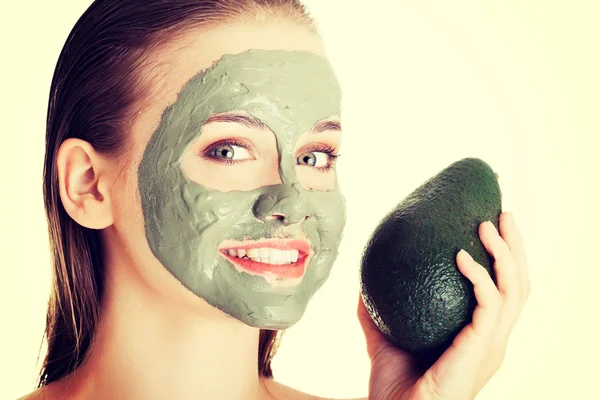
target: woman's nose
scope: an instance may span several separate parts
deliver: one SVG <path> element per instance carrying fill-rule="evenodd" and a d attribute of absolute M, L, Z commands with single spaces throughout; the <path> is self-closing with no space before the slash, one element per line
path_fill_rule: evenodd
<path fill-rule="evenodd" d="M 277 212 L 275 212 L 270 215 L 271 216 L 267 215 L 261 219 L 266 220 L 274 220 L 281 221 L 283 224 L 288 225 L 294 224 L 299 222 L 303 219 L 307 219 L 310 215 L 305 215 L 304 217 L 300 216 L 295 218 L 289 218 L 286 214 Z"/>
<path fill-rule="evenodd" d="M 300 190 L 289 185 L 279 185 L 272 188 L 259 196 L 253 207 L 253 213 L 255 217 L 264 221 L 278 221 L 286 225 L 295 224 L 310 217 L 310 205 L 306 195 L 301 192 Z"/>

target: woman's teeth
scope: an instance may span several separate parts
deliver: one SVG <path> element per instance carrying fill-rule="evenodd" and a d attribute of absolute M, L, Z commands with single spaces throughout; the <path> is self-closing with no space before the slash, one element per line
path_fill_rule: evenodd
<path fill-rule="evenodd" d="M 233 257 L 251 259 L 252 261 L 270 264 L 278 265 L 296 263 L 298 259 L 299 254 L 298 250 L 283 250 L 271 248 L 253 248 L 248 250 L 242 249 L 233 249 L 223 250 L 223 252 Z"/>

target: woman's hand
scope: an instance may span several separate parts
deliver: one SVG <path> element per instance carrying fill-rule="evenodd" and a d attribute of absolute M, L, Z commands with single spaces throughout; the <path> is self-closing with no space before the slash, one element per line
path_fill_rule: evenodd
<path fill-rule="evenodd" d="M 498 288 L 494 283 L 486 270 L 465 252 L 458 252 L 457 263 L 460 270 L 473 284 L 478 304 L 474 311 L 472 322 L 461 330 L 451 345 L 434 364 L 421 376 L 414 367 L 411 355 L 397 348 L 383 336 L 370 318 L 360 296 L 357 314 L 365 335 L 368 353 L 371 360 L 371 371 L 369 389 L 369 400 L 423 400 L 427 399 L 444 400 L 465 400 L 474 398 L 502 364 L 509 335 L 530 293 L 530 287 L 522 238 L 516 227 L 512 212 L 503 212 L 500 216 L 500 235 L 492 223 L 484 222 L 479 226 L 479 235 L 486 249 L 493 256 Z"/>

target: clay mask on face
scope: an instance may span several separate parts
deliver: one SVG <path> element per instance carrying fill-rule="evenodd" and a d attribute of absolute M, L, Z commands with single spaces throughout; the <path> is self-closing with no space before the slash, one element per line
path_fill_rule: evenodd
<path fill-rule="evenodd" d="M 336 180 L 335 187 L 329 191 L 306 190 L 299 183 L 296 174 L 296 160 L 293 149 L 300 135 L 314 127 L 317 122 L 340 115 L 341 91 L 330 64 L 325 58 L 307 52 L 251 50 L 235 55 L 225 55 L 216 64 L 192 78 L 183 88 L 176 103 L 168 107 L 163 114 L 161 123 L 151 136 L 139 168 L 138 178 L 147 239 L 151 250 L 165 268 L 188 289 L 225 313 L 251 326 L 272 329 L 285 329 L 297 322 L 304 313 L 307 303 L 328 277 L 337 253 L 345 222 L 345 203 Z M 202 127 L 212 114 L 244 112 L 264 123 L 275 135 L 279 159 L 280 184 L 261 187 L 251 191 L 235 191 L 223 192 L 209 189 L 189 179 L 182 168 L 182 158 L 187 149 L 202 133 Z M 301 262 L 276 266 L 281 271 L 294 271 L 295 281 L 281 276 L 242 268 L 218 248 L 224 243 L 249 239 L 256 241 L 282 237 L 301 240 L 310 245 L 303 249 L 300 244 L 299 257 L 310 251 L 307 263 L 298 271 Z M 295 257 L 288 251 L 276 253 L 278 257 Z M 271 217 L 274 213 L 284 215 L 284 219 Z"/>

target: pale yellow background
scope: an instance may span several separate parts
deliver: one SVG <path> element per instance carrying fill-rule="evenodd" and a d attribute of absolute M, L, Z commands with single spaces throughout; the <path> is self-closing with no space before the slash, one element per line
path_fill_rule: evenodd
<path fill-rule="evenodd" d="M 304 318 L 286 334 L 273 366 L 277 380 L 313 394 L 342 398 L 367 395 L 369 367 L 362 332 L 355 317 L 358 288 L 358 266 L 362 248 L 381 217 L 423 181 L 460 158 L 472 156 L 484 159 L 499 173 L 505 210 L 513 211 L 526 242 L 532 283 L 532 295 L 511 337 L 505 362 L 477 399 L 588 399 L 598 395 L 597 377 L 599 357 L 598 300 L 599 261 L 598 244 L 600 97 L 600 14 L 597 1 L 457 1 L 448 2 L 313 0 L 306 2 L 322 27 L 329 53 L 344 89 L 344 144 L 339 165 L 340 180 L 348 200 L 348 222 L 339 257 L 330 278 L 310 304 Z M 50 275 L 41 184 L 48 91 L 57 57 L 72 26 L 91 2 L 87 0 L 1 1 L 0 6 L 0 91 L 1 135 L 0 180 L 1 262 L 0 289 L 0 399 L 12 399 L 31 390 L 37 372 L 36 361 L 42 335 Z"/>

